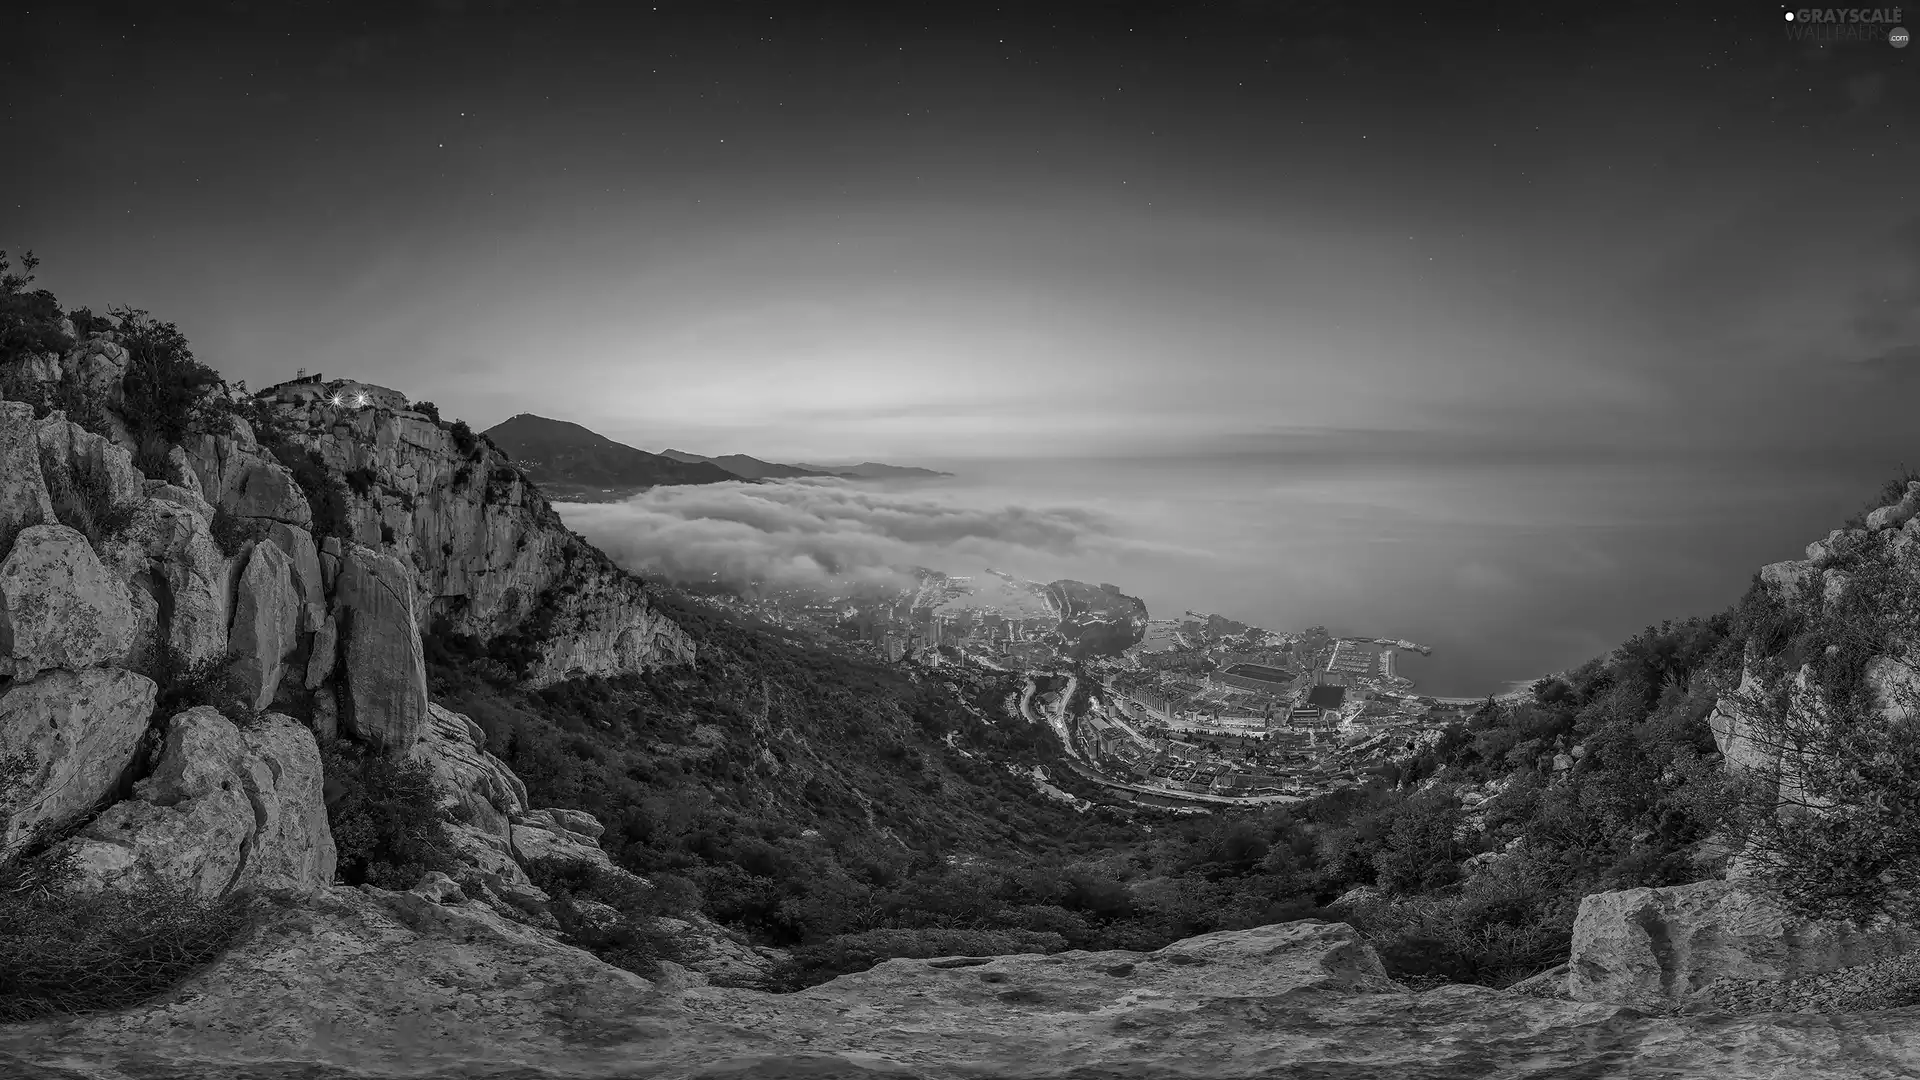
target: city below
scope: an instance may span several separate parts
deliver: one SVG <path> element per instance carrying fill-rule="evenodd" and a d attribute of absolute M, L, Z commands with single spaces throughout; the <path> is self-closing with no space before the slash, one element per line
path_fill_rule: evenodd
<path fill-rule="evenodd" d="M 967 668 L 1022 677 L 1003 705 L 1006 721 L 1050 725 L 1067 751 L 1057 776 L 1035 765 L 1032 780 L 1043 792 L 1086 810 L 1096 803 L 1146 805 L 1198 813 L 1222 806 L 1289 802 L 1360 783 L 1368 769 L 1417 753 L 1487 699 L 1422 696 L 1394 663 L 1402 650 L 1430 656 L 1430 648 L 1402 639 L 1335 637 L 1322 627 L 1276 632 L 1218 615 L 1189 611 L 1174 619 L 1149 619 L 1144 603 L 1112 586 L 1070 581 L 1032 582 L 992 569 L 974 578 L 915 567 L 912 586 L 832 596 L 787 588 L 697 589 L 707 600 L 791 629 L 812 631 L 873 658 L 924 669 Z"/>

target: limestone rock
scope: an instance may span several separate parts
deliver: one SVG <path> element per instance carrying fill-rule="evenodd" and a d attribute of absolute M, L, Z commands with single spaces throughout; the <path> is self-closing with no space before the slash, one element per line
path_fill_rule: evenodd
<path fill-rule="evenodd" d="M 145 594 L 156 604 L 158 637 L 190 665 L 221 657 L 226 651 L 229 602 L 226 595 L 225 560 L 212 538 L 206 519 L 178 503 L 149 498 L 139 509 L 130 528 L 113 544 L 115 570 L 127 581 L 137 605 Z"/>
<path fill-rule="evenodd" d="M 550 859 L 570 862 L 584 862 L 609 870 L 617 869 L 596 840 L 605 830 L 595 818 L 583 812 L 560 809 L 541 809 L 515 815 L 512 825 L 512 844 L 523 863 Z"/>
<path fill-rule="evenodd" d="M 301 603 L 290 558 L 273 542 L 254 545 L 239 583 L 229 641 L 234 670 L 254 709 L 263 709 L 272 703 L 278 691 L 288 660 L 296 650 Z"/>
<path fill-rule="evenodd" d="M 322 582 L 318 551 L 311 535 L 306 529 L 275 520 L 269 527 L 267 538 L 289 558 L 301 600 L 307 604 L 323 608 L 327 597 Z"/>
<path fill-rule="evenodd" d="M 460 807 L 475 826 L 487 833 L 504 838 L 509 835 L 511 815 L 524 814 L 528 808 L 526 787 L 507 765 L 483 749 L 484 736 L 469 718 L 430 703 L 428 709 L 429 722 L 409 756 L 428 765 L 444 808 Z"/>
<path fill-rule="evenodd" d="M 1909 481 L 1902 498 L 1892 505 L 1879 508 L 1869 513 L 1866 518 L 1866 527 L 1872 531 L 1901 527 L 1920 513 L 1920 481 Z"/>
<path fill-rule="evenodd" d="M 178 487 L 205 502 L 205 493 L 195 472 L 182 447 L 175 445 L 169 447 L 166 460 L 168 475 L 164 478 L 169 485 Z"/>
<path fill-rule="evenodd" d="M 0 676 L 24 680 L 51 668 L 80 669 L 125 658 L 134 643 L 135 619 L 126 584 L 106 569 L 82 534 L 61 524 L 41 524 L 22 529 L 0 568 Z"/>
<path fill-rule="evenodd" d="M 324 806 L 321 758 L 312 732 L 286 716 L 269 713 L 244 732 L 214 709 L 202 706 L 179 714 L 170 721 L 165 749 L 153 775 L 135 786 L 136 797 L 113 805 L 72 842 L 84 884 L 94 887 L 125 887 L 156 883 L 187 888 L 204 897 L 218 897 L 237 889 L 307 892 L 331 885 L 337 857 Z"/>
<path fill-rule="evenodd" d="M 172 484 L 162 480 L 147 480 L 143 486 L 144 493 L 149 500 L 172 503 L 190 511 L 210 525 L 214 515 L 214 508 L 194 489 Z"/>
<path fill-rule="evenodd" d="M 39 446 L 32 420 L 32 406 L 22 402 L 0 401 L 0 558 L 4 558 L 17 534 L 27 527 L 54 521 L 53 509 L 41 470 Z"/>
<path fill-rule="evenodd" d="M 106 337 L 97 336 L 88 340 L 69 361 L 70 375 L 81 394 L 88 400 L 117 411 L 124 405 L 123 384 L 130 357 L 124 346 Z"/>
<path fill-rule="evenodd" d="M 111 439 L 90 432 L 56 412 L 35 424 L 42 471 L 50 491 L 66 486 L 78 486 L 83 477 L 100 485 L 111 502 L 117 505 L 137 502 L 143 498 L 145 478 L 133 465 L 130 453 Z"/>
<path fill-rule="evenodd" d="M 1792 599 L 1798 596 L 1809 575 L 1817 579 L 1822 573 L 1808 562 L 1789 560 L 1770 564 L 1761 568 L 1759 575 L 1761 581 L 1769 587 L 1776 597 L 1783 599 Z"/>
<path fill-rule="evenodd" d="M 1573 932 L 1568 990 L 1575 999 L 1639 1005 L 1680 1004 L 1700 999 L 1713 979 L 1788 979 L 1824 973 L 1906 952 L 1920 944 L 1920 936 L 1898 925 L 1866 927 L 1850 922 L 1805 920 L 1791 916 L 1766 897 L 1737 883 L 1709 880 L 1682 886 L 1633 889 L 1589 895 L 1583 899 Z"/>
<path fill-rule="evenodd" d="M 157 688 L 149 678 L 123 669 L 94 668 L 77 672 L 55 671 L 28 682 L 15 683 L 0 692 L 0 756 L 22 754 L 30 763 L 24 781 L 5 805 L 4 832 L 0 834 L 0 849 L 9 849 L 38 824 L 63 822 L 111 796 L 133 763 L 154 706 Z"/>
<path fill-rule="evenodd" d="M 734 934 L 702 914 L 695 913 L 685 918 L 659 917 L 654 920 L 656 928 L 670 937 L 674 956 L 678 962 L 715 985 L 746 987 L 762 987 L 778 965 L 782 954 L 775 950 L 760 951 L 742 941 Z"/>
<path fill-rule="evenodd" d="M 412 578 L 408 567 L 393 556 L 355 545 L 346 552 L 335 593 L 336 613 L 345 654 L 346 680 L 342 719 L 344 729 L 355 738 L 387 753 L 404 754 L 418 741 L 428 721 L 424 658 L 415 616 Z"/>
<path fill-rule="evenodd" d="M 310 648 L 308 665 L 304 677 L 304 687 L 309 690 L 318 689 L 333 674 L 337 661 L 338 625 L 333 614 L 326 614 L 314 632 Z"/>
<path fill-rule="evenodd" d="M 460 886 L 444 873 L 430 870 L 410 892 L 432 902 L 440 904 L 459 904 L 467 901 Z"/>
<path fill-rule="evenodd" d="M 237 516 L 269 519 L 303 527 L 312 523 L 311 511 L 305 496 L 289 471 L 258 445 L 245 421 L 234 420 L 231 434 L 204 434 L 185 445 L 186 457 L 197 476 L 206 499 L 215 506 Z"/>

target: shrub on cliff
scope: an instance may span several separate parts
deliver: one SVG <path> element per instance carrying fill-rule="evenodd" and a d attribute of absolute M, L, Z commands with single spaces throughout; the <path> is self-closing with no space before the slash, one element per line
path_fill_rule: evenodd
<path fill-rule="evenodd" d="M 677 876 L 656 874 L 650 883 L 584 863 L 559 860 L 537 860 L 526 866 L 530 881 L 553 897 L 552 913 L 571 942 L 614 965 L 647 977 L 658 974 L 658 961 L 680 959 L 673 934 L 658 924 L 657 918 L 684 916 L 699 909 L 701 896 L 691 882 Z M 590 905 L 604 905 L 618 916 L 610 920 Z"/>
<path fill-rule="evenodd" d="M 262 436 L 262 441 L 278 461 L 288 469 L 307 498 L 312 515 L 312 532 L 316 538 L 332 536 L 347 540 L 352 539 L 352 526 L 346 486 L 328 468 L 317 452 L 283 438 Z"/>
<path fill-rule="evenodd" d="M 142 442 L 153 437 L 170 444 L 181 443 L 190 432 L 209 430 L 220 413 L 212 392 L 222 383 L 217 372 L 195 360 L 185 337 L 174 324 L 158 321 L 144 310 L 122 307 L 110 311 L 121 320 L 120 339 L 129 352 L 121 411 L 133 436 Z"/>
<path fill-rule="evenodd" d="M 328 821 L 338 851 L 338 873 L 348 885 L 368 884 L 387 889 L 410 889 L 429 871 L 455 869 L 432 775 L 423 763 L 368 754 L 352 744 L 330 740 L 321 745 Z"/>
<path fill-rule="evenodd" d="M 1914 673 L 1915 627 L 1920 625 L 1920 585 L 1912 569 L 1880 556 L 1857 562 L 1841 595 L 1814 608 L 1811 595 L 1799 608 L 1807 617 L 1787 649 L 1754 665 L 1758 688 L 1735 697 L 1748 723 L 1747 733 L 1759 746 L 1780 748 L 1779 758 L 1742 786 L 1743 804 L 1738 833 L 1759 876 L 1792 911 L 1805 916 L 1867 919 L 1889 914 L 1909 920 L 1920 919 L 1920 837 L 1911 824 L 1920 817 L 1920 676 Z M 1797 676 L 1803 662 L 1812 677 L 1803 684 Z"/>

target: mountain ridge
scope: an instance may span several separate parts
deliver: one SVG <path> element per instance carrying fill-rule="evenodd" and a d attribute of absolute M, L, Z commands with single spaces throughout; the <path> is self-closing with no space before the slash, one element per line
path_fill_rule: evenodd
<path fill-rule="evenodd" d="M 722 483 L 743 478 L 711 462 L 689 462 L 654 454 L 614 441 L 578 424 L 523 412 L 482 432 L 500 446 L 534 482 L 565 496 L 597 495 L 606 489 L 627 493 L 662 485 Z"/>

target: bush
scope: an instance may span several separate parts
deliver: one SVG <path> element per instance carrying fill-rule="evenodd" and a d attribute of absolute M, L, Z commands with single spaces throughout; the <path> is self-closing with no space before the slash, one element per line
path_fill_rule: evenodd
<path fill-rule="evenodd" d="M 154 714 L 163 719 L 197 706 L 211 706 L 241 726 L 249 725 L 256 717 L 234 673 L 232 653 L 191 663 L 175 648 L 163 642 L 153 665 L 152 677 L 157 687 Z"/>
<path fill-rule="evenodd" d="M 440 418 L 437 406 L 431 401 L 417 401 L 409 404 L 409 410 L 423 414 L 438 422 Z"/>
<path fill-rule="evenodd" d="M 131 433 L 141 442 L 154 437 L 167 444 L 182 443 L 190 432 L 211 430 L 220 419 L 220 408 L 211 392 L 222 384 L 218 373 L 194 359 L 185 337 L 174 324 L 157 321 L 142 309 L 116 308 L 110 312 L 123 321 L 119 337 L 129 353 L 121 410 Z"/>
<path fill-rule="evenodd" d="M 238 897 L 212 902 L 184 890 L 151 887 L 134 891 L 73 889 L 60 885 L 14 889 L 23 874 L 38 873 L 45 879 L 46 867 L 0 869 L 0 1023 L 19 1022 L 55 1014 L 109 1010 L 136 1004 L 164 991 L 217 956 L 231 943 L 248 919 L 248 904 Z"/>
<path fill-rule="evenodd" d="M 337 847 L 339 875 L 349 885 L 367 884 L 386 889 L 411 889 L 428 871 L 454 869 L 445 822 L 430 769 L 422 762 L 371 755 L 350 744 L 330 739 L 322 744 L 325 794 L 330 828 Z"/>
<path fill-rule="evenodd" d="M 282 439 L 267 440 L 263 437 L 263 441 L 281 464 L 289 470 L 307 498 L 312 515 L 312 531 L 316 539 L 331 536 L 346 540 L 352 539 L 352 526 L 345 485 L 329 471 L 316 451 Z"/>
<path fill-rule="evenodd" d="M 462 455 L 473 457 L 478 447 L 478 440 L 467 423 L 463 420 L 455 420 L 449 430 L 456 448 Z"/>
<path fill-rule="evenodd" d="M 270 529 L 269 523 L 262 519 L 241 517 L 230 513 L 222 508 L 216 508 L 210 528 L 213 539 L 224 555 L 231 557 L 241 554 L 249 543 L 264 540 Z"/>
<path fill-rule="evenodd" d="M 361 466 L 345 471 L 344 476 L 345 483 L 356 495 L 364 497 L 370 494 L 377 480 L 377 474 L 372 468 Z"/>
<path fill-rule="evenodd" d="M 1815 678 L 1803 688 L 1796 679 L 1798 664 L 1776 658 L 1754 665 L 1760 688 L 1738 696 L 1756 743 L 1782 749 L 1779 760 L 1739 787 L 1742 811 L 1738 831 L 1761 878 L 1793 912 L 1804 916 L 1870 919 L 1887 913 L 1903 918 L 1920 917 L 1920 836 L 1910 824 L 1920 816 L 1920 721 L 1920 687 L 1896 677 L 1884 680 L 1883 689 L 1893 700 L 1882 701 L 1867 674 L 1877 658 L 1910 656 L 1911 627 L 1920 623 L 1920 590 L 1909 571 L 1882 558 L 1858 565 L 1845 591 L 1812 623 L 1800 644 Z"/>

